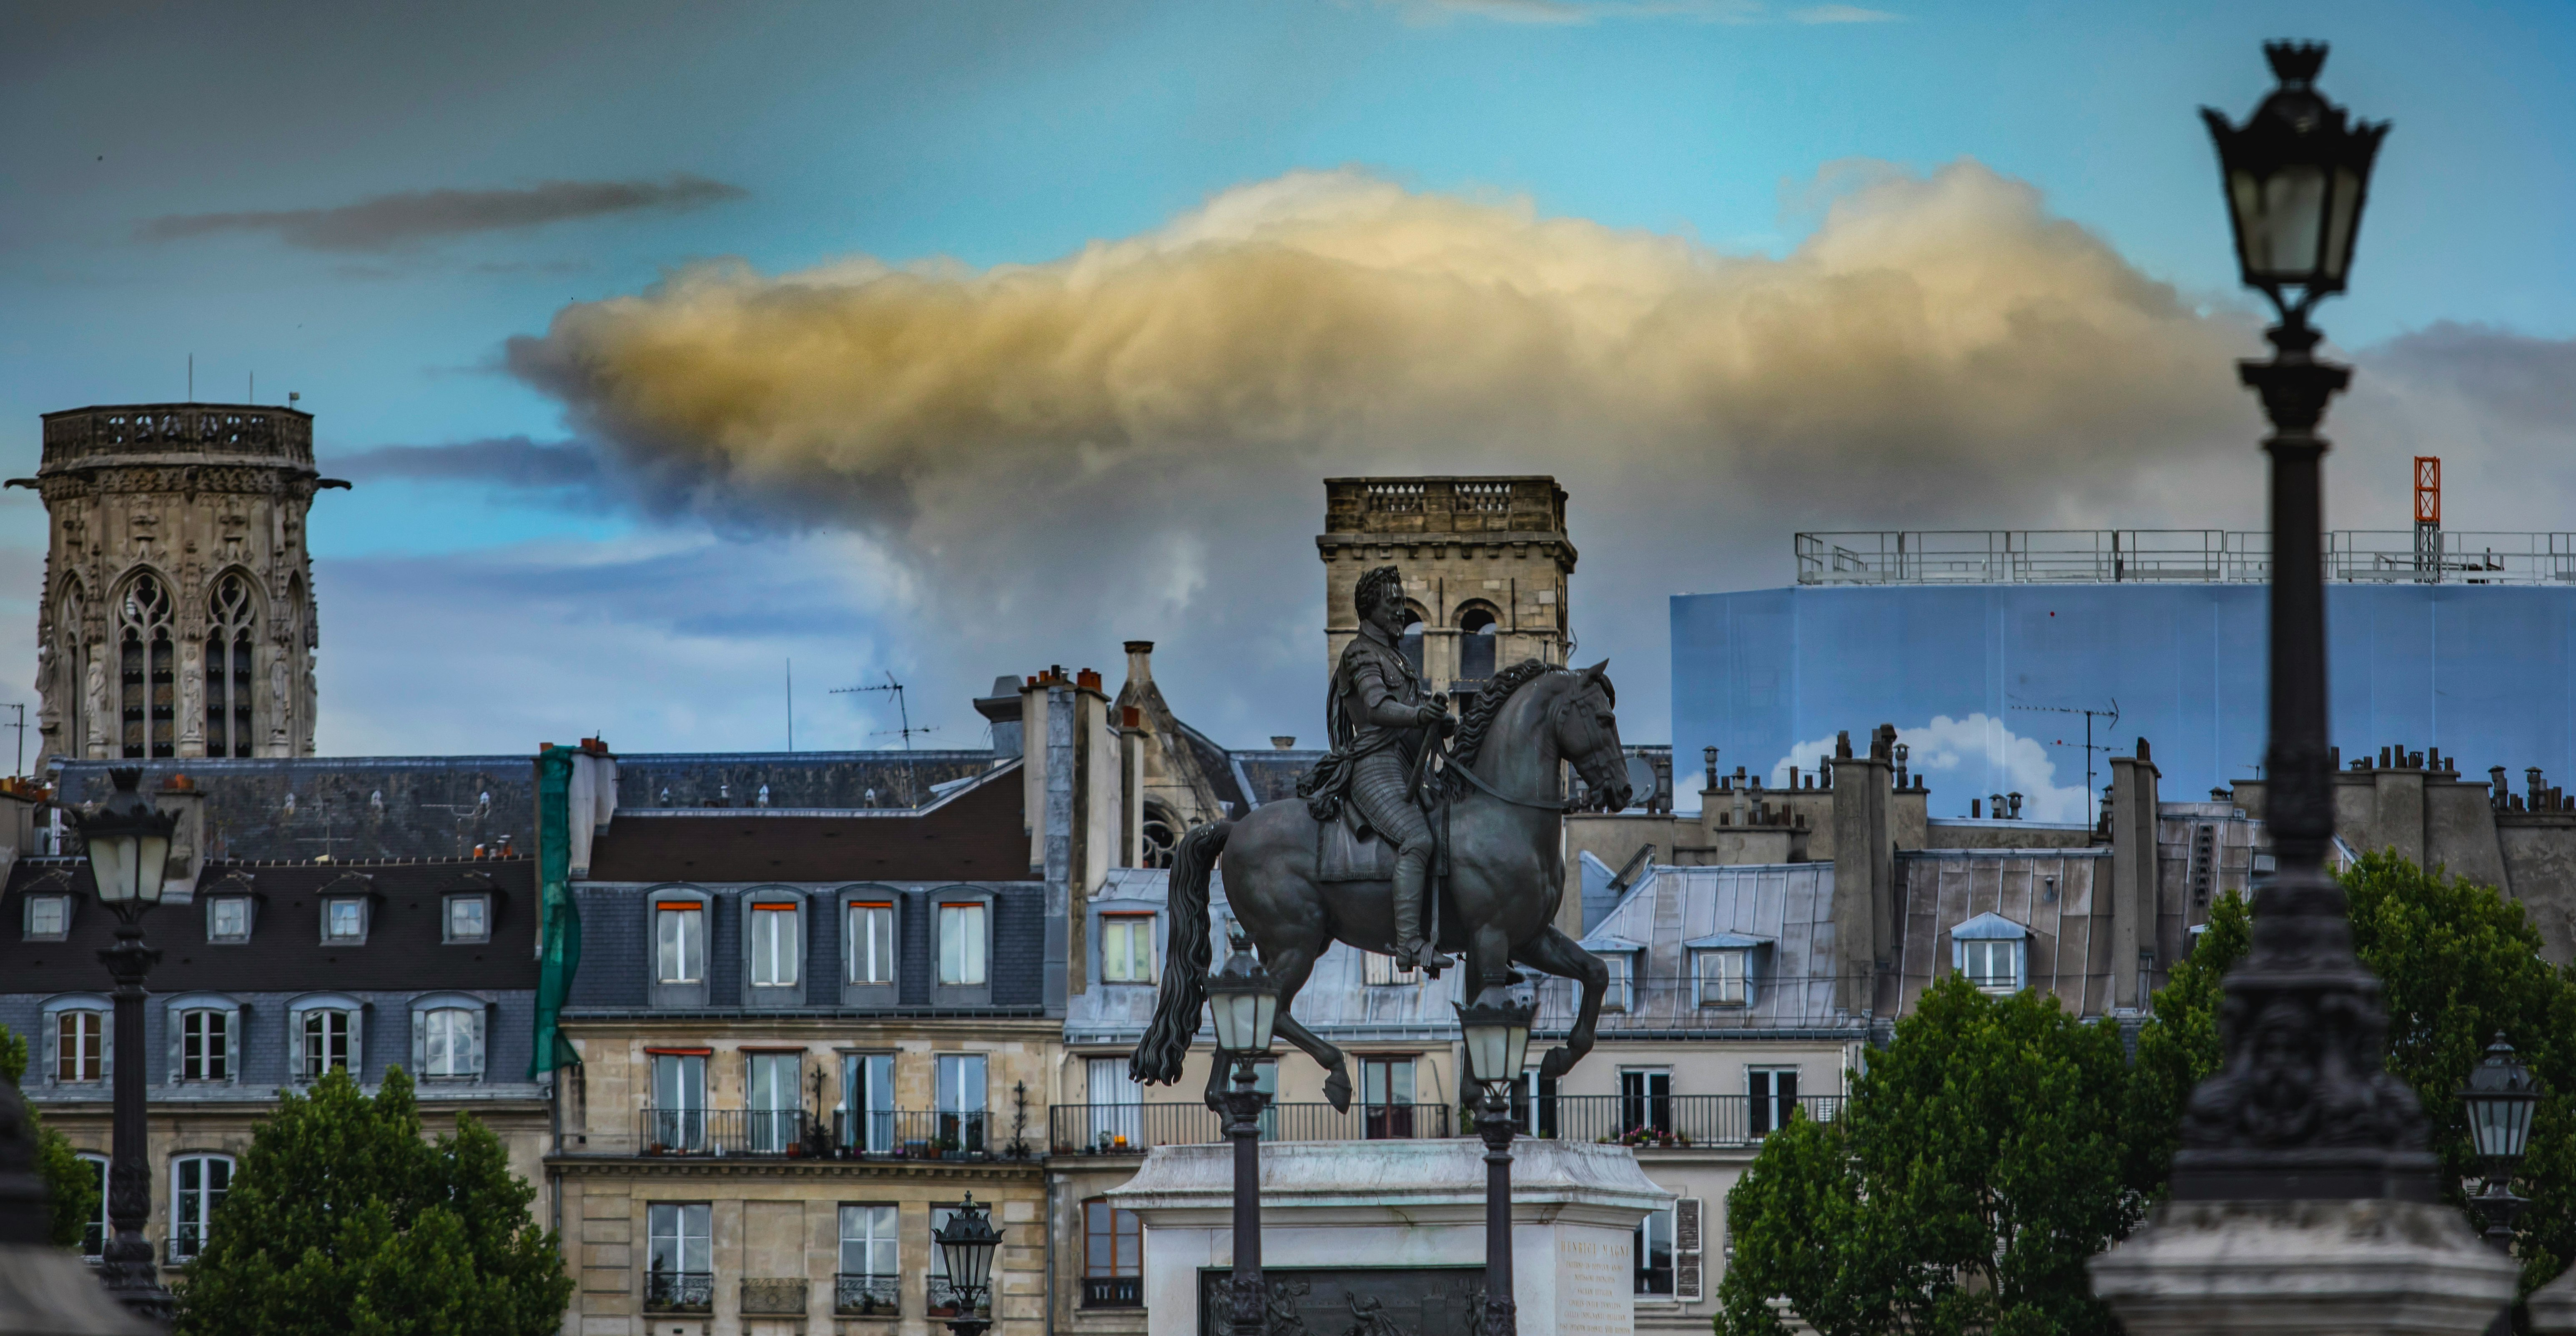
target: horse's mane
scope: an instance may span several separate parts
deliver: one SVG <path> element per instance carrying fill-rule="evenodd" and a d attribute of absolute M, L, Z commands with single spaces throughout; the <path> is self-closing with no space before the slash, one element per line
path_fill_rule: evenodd
<path fill-rule="evenodd" d="M 1494 721 L 1513 694 L 1525 685 L 1557 669 L 1537 660 L 1524 660 L 1499 671 L 1478 693 L 1462 714 L 1449 759 L 1449 767 L 1454 770 L 1473 764 L 1478 757 Z M 1453 797 L 1465 792 L 1465 782 L 1454 773 L 1446 776 L 1446 786 Z"/>

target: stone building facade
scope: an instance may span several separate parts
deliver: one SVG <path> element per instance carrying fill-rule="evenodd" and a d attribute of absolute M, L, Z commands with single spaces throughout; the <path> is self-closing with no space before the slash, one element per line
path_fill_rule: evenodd
<path fill-rule="evenodd" d="M 90 407 L 45 415 L 41 464 L 34 478 L 10 480 L 38 491 L 49 514 L 49 548 L 39 615 L 37 676 L 42 754 L 80 758 L 283 757 L 313 754 L 318 627 L 304 523 L 316 491 L 346 484 L 320 477 L 313 461 L 311 415 L 292 409 L 230 405 L 162 404 Z"/>
<path fill-rule="evenodd" d="M 1439 477 L 1328 479 L 1325 530 L 1316 541 L 1325 569 L 1327 664 L 1334 664 L 1359 627 L 1352 599 L 1359 577 L 1375 565 L 1394 564 L 1401 568 L 1407 600 L 1420 625 L 1404 642 L 1434 690 L 1471 689 L 1499 668 L 1528 658 L 1563 665 L 1569 644 L 1568 583 L 1579 556 L 1566 531 L 1566 492 L 1549 476 Z"/>

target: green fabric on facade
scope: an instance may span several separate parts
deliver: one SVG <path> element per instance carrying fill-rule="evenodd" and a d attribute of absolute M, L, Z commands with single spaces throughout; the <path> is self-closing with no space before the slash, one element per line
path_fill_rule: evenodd
<path fill-rule="evenodd" d="M 580 1061 L 578 1054 L 558 1030 L 557 1020 L 579 966 L 582 945 L 580 917 L 569 891 L 570 818 L 568 797 L 574 756 L 573 748 L 552 745 L 539 756 L 538 800 L 539 816 L 538 865 L 541 903 L 540 976 L 537 992 L 530 1078 Z"/>

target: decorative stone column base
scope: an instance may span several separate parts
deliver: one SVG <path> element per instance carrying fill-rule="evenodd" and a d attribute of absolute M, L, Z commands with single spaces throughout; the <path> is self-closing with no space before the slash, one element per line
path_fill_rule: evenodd
<path fill-rule="evenodd" d="M 2518 1267 L 2477 1238 L 2455 1207 L 2379 1199 L 2262 1202 L 2170 1201 L 2159 1206 L 2147 1227 L 2090 1262 L 2095 1294 L 2113 1309 L 2132 1336 L 2400 1336 L 2469 1336 L 2484 1331 L 2514 1295 Z"/>

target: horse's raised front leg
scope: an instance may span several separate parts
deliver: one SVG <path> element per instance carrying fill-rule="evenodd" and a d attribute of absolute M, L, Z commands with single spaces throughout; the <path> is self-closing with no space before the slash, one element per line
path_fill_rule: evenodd
<path fill-rule="evenodd" d="M 1347 1112 L 1353 1090 L 1344 1055 L 1339 1049 L 1295 1020 L 1291 1014 L 1292 1002 L 1307 981 L 1319 953 L 1312 949 L 1281 950 L 1266 965 L 1279 985 L 1280 999 L 1274 1023 L 1274 1032 L 1311 1057 L 1328 1071 L 1323 1091 L 1336 1112 Z"/>
<path fill-rule="evenodd" d="M 1594 1046 L 1599 1015 L 1606 996 L 1609 974 L 1606 964 L 1552 925 L 1511 953 L 1514 960 L 1547 974 L 1581 981 L 1582 995 L 1579 1014 L 1564 1043 L 1547 1051 L 1539 1071 L 1544 1080 L 1561 1077 Z"/>

